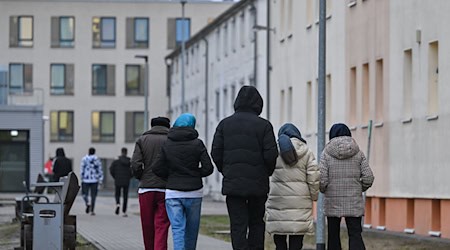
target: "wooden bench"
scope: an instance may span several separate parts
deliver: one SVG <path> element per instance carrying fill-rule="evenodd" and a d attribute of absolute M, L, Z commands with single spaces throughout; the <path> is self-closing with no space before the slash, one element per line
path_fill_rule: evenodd
<path fill-rule="evenodd" d="M 69 214 L 71 208 L 80 188 L 77 177 L 72 171 L 68 176 L 60 179 L 60 182 L 36 183 L 35 188 L 43 187 L 55 191 L 53 202 L 47 197 L 38 201 L 33 203 L 33 212 L 31 215 L 27 213 L 22 214 L 21 221 L 21 249 L 45 249 L 49 242 L 57 245 L 57 249 L 75 249 L 76 243 L 76 216 Z"/>

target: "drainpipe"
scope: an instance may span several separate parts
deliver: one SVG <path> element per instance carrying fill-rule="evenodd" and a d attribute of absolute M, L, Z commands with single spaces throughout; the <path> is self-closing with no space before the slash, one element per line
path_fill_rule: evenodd
<path fill-rule="evenodd" d="M 266 103 L 267 101 L 266 110 L 267 114 L 266 115 L 267 119 L 270 120 L 270 78 L 271 64 L 270 59 L 271 61 L 270 42 L 270 30 L 271 25 L 270 18 L 270 1 L 267 1 L 267 26 L 269 29 L 267 32 L 266 51 L 267 64 L 266 67 L 267 67 L 266 72 Z"/>
<path fill-rule="evenodd" d="M 208 72 L 209 66 L 209 45 L 208 41 L 204 36 L 202 39 L 205 43 L 205 144 L 208 148 L 208 137 L 209 130 L 208 132 L 209 114 L 209 97 L 208 99 L 209 83 L 209 70 Z"/>
<path fill-rule="evenodd" d="M 258 78 L 257 77 L 257 65 L 258 67 L 257 60 L 258 60 L 257 55 L 257 48 L 258 50 L 257 43 L 258 39 L 257 38 L 257 30 L 255 29 L 253 30 L 254 36 L 254 74 L 254 83 L 256 86 Z M 257 10 L 254 4 L 254 1 L 252 1 L 250 9 L 254 16 L 254 22 L 253 27 L 256 27 L 257 25 Z"/>

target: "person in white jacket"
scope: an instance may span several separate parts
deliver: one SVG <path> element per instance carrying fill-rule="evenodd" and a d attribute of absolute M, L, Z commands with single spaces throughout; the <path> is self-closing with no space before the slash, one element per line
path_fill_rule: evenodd
<path fill-rule="evenodd" d="M 313 213 L 312 215 L 313 201 L 317 200 L 319 189 L 320 174 L 314 154 L 308 147 L 300 132 L 296 126 L 290 123 L 286 123 L 280 129 L 278 133 L 278 137 L 279 156 L 277 159 L 275 170 L 271 178 L 269 196 L 266 205 L 266 231 L 273 235 L 274 240 L 277 250 L 286 249 L 302 249 L 304 234 L 314 234 Z"/>
<path fill-rule="evenodd" d="M 101 185 L 103 181 L 103 173 L 101 160 L 95 155 L 95 148 L 90 147 L 88 155 L 84 156 L 81 162 L 81 172 L 82 192 L 82 196 L 85 202 L 86 206 L 85 213 L 91 213 L 91 215 L 95 215 L 94 209 L 95 207 L 95 202 L 97 194 L 99 184 Z M 91 196 L 91 200 L 89 202 L 89 191 Z"/>

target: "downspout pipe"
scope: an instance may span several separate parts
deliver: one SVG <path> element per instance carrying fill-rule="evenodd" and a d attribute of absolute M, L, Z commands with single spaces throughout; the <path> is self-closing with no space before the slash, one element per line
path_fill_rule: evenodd
<path fill-rule="evenodd" d="M 270 82 L 271 64 L 270 60 L 271 62 L 270 38 L 271 40 L 270 33 L 271 35 L 270 29 L 267 31 L 266 52 L 267 63 L 266 68 L 267 66 L 266 73 L 266 103 L 267 101 L 266 109 L 267 113 L 266 116 L 269 121 L 270 119 Z M 271 26 L 271 18 L 270 20 L 271 11 L 270 4 L 271 0 L 267 1 L 267 27 L 270 28 Z"/>
<path fill-rule="evenodd" d="M 208 97 L 209 87 L 209 45 L 208 40 L 204 37 L 202 39 L 205 43 L 205 145 L 209 145 L 208 135 L 209 131 L 208 129 L 209 119 L 209 99 Z"/>

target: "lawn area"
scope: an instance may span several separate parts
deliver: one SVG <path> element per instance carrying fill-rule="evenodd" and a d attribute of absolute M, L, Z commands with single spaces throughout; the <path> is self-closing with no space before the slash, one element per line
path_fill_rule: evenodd
<path fill-rule="evenodd" d="M 382 232 L 374 230 L 365 230 L 363 233 L 363 238 L 367 249 L 400 250 L 446 250 L 450 249 L 450 240 L 444 239 L 398 233 L 386 232 Z M 208 236 L 229 242 L 231 241 L 229 233 L 229 219 L 227 215 L 205 215 L 201 217 L 200 233 Z M 304 245 L 303 249 L 315 249 L 315 236 L 306 236 L 304 240 Z M 348 250 L 348 240 L 346 228 L 344 226 L 341 231 L 341 242 L 343 250 Z M 266 233 L 265 250 L 271 250 L 275 249 L 272 237 Z"/>

